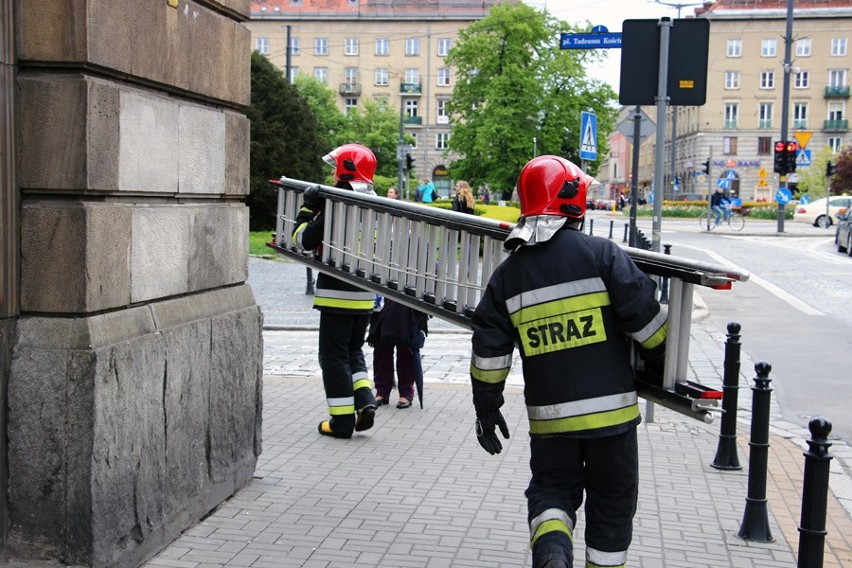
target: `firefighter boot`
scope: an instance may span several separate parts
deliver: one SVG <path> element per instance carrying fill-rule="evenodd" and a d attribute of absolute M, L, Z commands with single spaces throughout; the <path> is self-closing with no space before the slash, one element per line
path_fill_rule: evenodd
<path fill-rule="evenodd" d="M 533 562 L 533 568 L 571 568 L 573 561 L 573 546 L 570 538 L 567 534 L 560 532 L 552 532 L 540 537 L 535 543 L 532 550 Z"/>
<path fill-rule="evenodd" d="M 357 416 L 354 430 L 360 432 L 370 429 L 373 426 L 376 409 L 376 406 L 372 405 L 368 405 L 357 412 Z"/>
<path fill-rule="evenodd" d="M 320 434 L 337 438 L 347 439 L 351 438 L 355 422 L 355 416 L 350 414 L 333 417 L 328 420 L 321 422 L 318 426 L 318 430 Z"/>

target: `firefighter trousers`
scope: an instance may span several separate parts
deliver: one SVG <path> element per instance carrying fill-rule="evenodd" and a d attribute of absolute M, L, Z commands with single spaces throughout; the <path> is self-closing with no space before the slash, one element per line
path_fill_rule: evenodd
<path fill-rule="evenodd" d="M 638 489 L 638 445 L 636 428 L 632 427 L 625 433 L 601 438 L 583 439 L 560 437 L 531 437 L 531 481 L 526 492 L 534 568 L 543 564 L 537 564 L 536 545 L 541 545 L 541 553 L 552 554 L 554 546 L 564 548 L 568 567 L 573 557 L 573 531 L 576 524 L 576 511 L 583 502 L 585 490 L 585 520 L 586 568 L 623 567 L 626 563 L 627 553 L 632 537 L 632 524 L 637 505 Z"/>
<path fill-rule="evenodd" d="M 331 427 L 336 433 L 351 434 L 355 425 L 355 413 L 370 405 L 375 405 L 375 399 L 369 379 L 363 349 L 370 314 L 351 314 L 335 312 L 321 311 L 320 317 L 318 354 L 329 411 L 332 417 Z"/>

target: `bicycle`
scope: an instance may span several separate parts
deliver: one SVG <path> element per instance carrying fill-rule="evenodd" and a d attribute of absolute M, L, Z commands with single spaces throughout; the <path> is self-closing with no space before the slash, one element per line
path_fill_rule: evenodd
<path fill-rule="evenodd" d="M 734 210 L 728 205 L 726 209 L 725 215 L 728 226 L 735 231 L 740 231 L 744 228 L 745 222 L 744 216 L 740 213 Z M 715 212 L 707 210 L 703 212 L 699 217 L 699 225 L 707 231 L 713 230 L 717 225 L 715 221 Z"/>

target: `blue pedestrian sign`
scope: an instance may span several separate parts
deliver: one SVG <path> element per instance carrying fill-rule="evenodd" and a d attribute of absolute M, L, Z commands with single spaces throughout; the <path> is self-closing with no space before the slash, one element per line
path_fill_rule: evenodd
<path fill-rule="evenodd" d="M 785 187 L 778 189 L 775 196 L 776 200 L 779 204 L 785 205 L 791 201 L 792 197 L 790 190 Z"/>
<path fill-rule="evenodd" d="M 580 152 L 579 153 L 581 160 L 586 160 L 593 161 L 597 159 L 597 128 L 596 115 L 588 112 L 581 112 Z"/>
<path fill-rule="evenodd" d="M 719 178 L 716 183 L 717 187 L 722 189 L 725 190 L 729 189 L 730 185 L 730 180 L 726 178 Z"/>
<path fill-rule="evenodd" d="M 796 167 L 807 167 L 811 165 L 811 149 L 803 149 L 801 148 L 797 150 L 796 157 Z"/>

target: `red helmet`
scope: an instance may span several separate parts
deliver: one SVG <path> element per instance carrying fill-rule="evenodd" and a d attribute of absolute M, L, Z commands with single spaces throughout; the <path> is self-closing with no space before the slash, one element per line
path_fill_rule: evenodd
<path fill-rule="evenodd" d="M 587 190 L 594 180 L 573 163 L 559 156 L 542 155 L 528 162 L 521 171 L 517 188 L 522 217 L 541 215 L 553 215 L 579 219 L 585 215 Z"/>
<path fill-rule="evenodd" d="M 368 191 L 372 189 L 373 179 L 376 168 L 376 157 L 370 149 L 360 144 L 345 144 L 333 150 L 322 159 L 327 163 L 335 167 L 335 181 L 343 181 L 351 184 L 357 191 Z"/>

